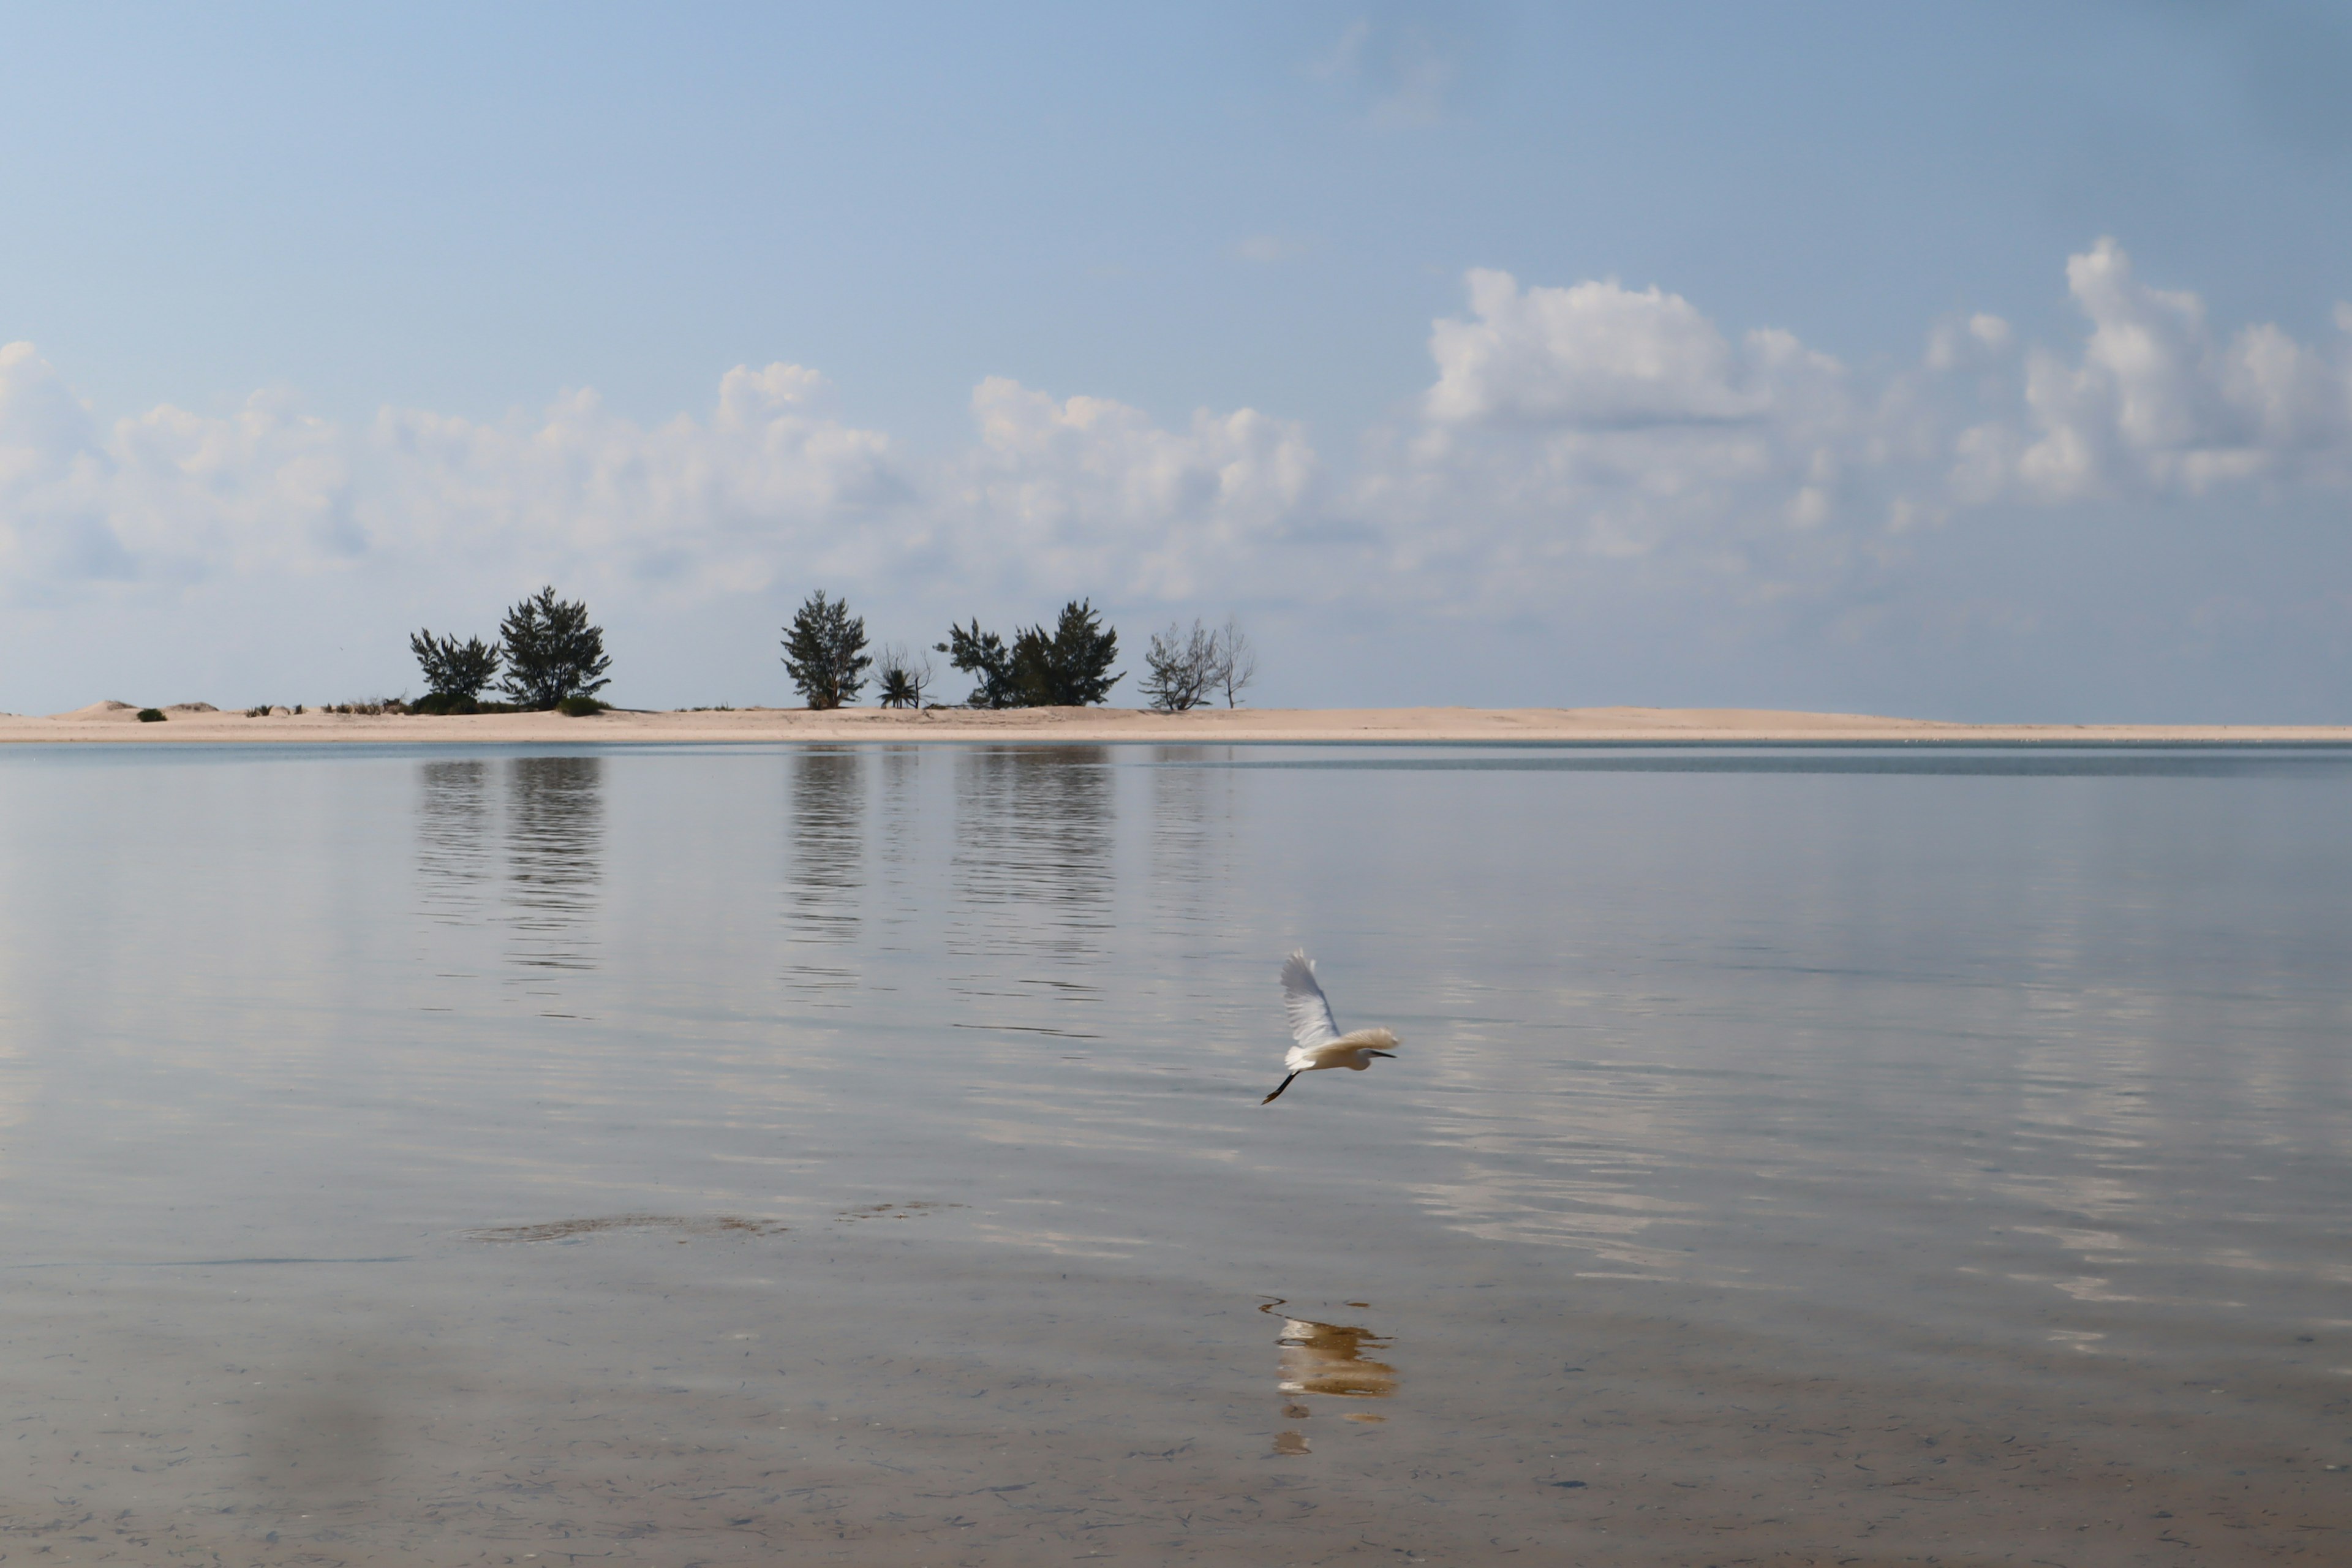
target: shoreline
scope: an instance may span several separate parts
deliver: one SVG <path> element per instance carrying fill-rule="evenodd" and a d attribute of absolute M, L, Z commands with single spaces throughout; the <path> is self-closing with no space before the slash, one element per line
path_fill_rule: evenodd
<path fill-rule="evenodd" d="M 0 744 L 693 744 L 810 742 L 885 743 L 1500 743 L 1653 745 L 1793 744 L 1918 745 L 2352 745 L 2352 725 L 1988 724 L 1773 710 L 1616 708 L 1239 710 L 1201 709 L 1172 716 L 1129 709 L 934 710 L 930 710 L 765 709 L 652 711 L 617 710 L 579 720 L 549 713 L 431 716 L 306 713 L 259 717 L 187 707 L 168 710 L 166 722 L 140 723 L 131 707 L 100 703 L 68 713 L 42 717 L 0 715 Z"/>

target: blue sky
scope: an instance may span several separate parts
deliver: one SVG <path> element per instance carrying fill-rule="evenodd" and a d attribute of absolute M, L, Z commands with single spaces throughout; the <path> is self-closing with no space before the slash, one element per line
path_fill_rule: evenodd
<path fill-rule="evenodd" d="M 951 616 L 1025 621 L 1089 593 L 1134 641 L 1169 619 L 1240 614 L 1265 647 L 1265 702 L 1643 702 L 1871 708 L 1960 717 L 2352 719 L 2352 385 L 2343 303 L 2352 298 L 2352 27 L 2334 6 L 2071 5 L 1027 7 L 13 7 L 0 16 L 0 707 L 37 711 L 95 699 L 329 701 L 408 685 L 407 629 L 480 629 L 541 580 L 588 598 L 610 630 L 625 701 L 785 700 L 774 626 L 810 587 L 848 593 L 879 638 L 933 641 Z"/>

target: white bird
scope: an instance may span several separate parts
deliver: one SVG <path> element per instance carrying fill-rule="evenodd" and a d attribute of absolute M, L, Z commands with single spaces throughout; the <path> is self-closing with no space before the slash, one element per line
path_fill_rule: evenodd
<path fill-rule="evenodd" d="M 1301 949 L 1289 955 L 1280 973 L 1294 1043 L 1284 1062 L 1288 1075 L 1261 1103 L 1271 1103 L 1303 1072 L 1337 1068 L 1363 1071 L 1370 1066 L 1370 1058 L 1392 1057 L 1401 1040 L 1386 1027 L 1373 1027 L 1341 1035 L 1316 977 L 1312 962 Z"/>

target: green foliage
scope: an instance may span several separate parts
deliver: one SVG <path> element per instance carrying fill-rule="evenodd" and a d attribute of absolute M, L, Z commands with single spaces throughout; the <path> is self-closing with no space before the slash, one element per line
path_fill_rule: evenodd
<path fill-rule="evenodd" d="M 593 697 L 579 695 L 564 697 L 556 705 L 556 710 L 565 717 L 577 718 L 592 716 L 609 710 L 610 705 Z"/>
<path fill-rule="evenodd" d="M 996 633 L 981 631 L 976 617 L 970 627 L 951 626 L 948 640 L 935 647 L 949 655 L 951 667 L 975 675 L 978 681 L 967 700 L 969 706 L 990 709 L 1099 704 L 1122 675 L 1108 671 L 1117 656 L 1117 633 L 1103 626 L 1087 600 L 1066 604 L 1051 635 L 1040 626 L 1021 629 L 1009 649 Z"/>
<path fill-rule="evenodd" d="M 976 616 L 970 628 L 951 625 L 948 640 L 935 646 L 935 650 L 948 655 L 951 668 L 974 675 L 977 681 L 966 702 L 970 707 L 997 710 L 1021 705 L 1014 686 L 1013 655 L 997 634 L 980 630 Z"/>
<path fill-rule="evenodd" d="M 883 708 L 920 709 L 924 691 L 935 676 L 928 657 L 910 653 L 903 645 L 892 644 L 882 649 L 877 668 L 879 701 Z"/>
<path fill-rule="evenodd" d="M 590 626 L 585 604 L 560 601 L 551 584 L 516 605 L 501 623 L 502 656 L 507 671 L 499 686 L 519 709 L 548 711 L 571 696 L 592 696 L 610 683 L 604 677 L 611 663 L 604 649 L 601 627 Z"/>
<path fill-rule="evenodd" d="M 820 589 L 805 601 L 785 630 L 782 659 L 788 674 L 812 710 L 836 709 L 855 700 L 865 684 L 864 672 L 874 661 L 863 652 L 866 641 L 863 619 L 850 616 L 845 600 L 832 600 Z"/>
<path fill-rule="evenodd" d="M 1117 632 L 1103 626 L 1087 600 L 1066 604 L 1050 637 L 1041 626 L 1025 628 L 1017 635 L 1012 653 L 1012 681 L 1019 706 L 1080 706 L 1102 703 L 1122 674 L 1112 674 L 1108 668 L 1117 657 Z"/>
<path fill-rule="evenodd" d="M 437 637 L 426 628 L 411 635 L 411 649 L 418 662 L 430 696 L 474 700 L 497 675 L 501 659 L 500 651 L 472 637 L 462 644 L 453 636 Z"/>
<path fill-rule="evenodd" d="M 138 722 L 158 722 L 166 721 L 166 716 L 162 710 L 152 708 L 146 708 L 139 710 L 136 716 Z"/>
<path fill-rule="evenodd" d="M 1188 635 L 1172 623 L 1164 634 L 1153 633 L 1145 658 L 1148 672 L 1139 685 L 1153 710 L 1169 713 L 1186 711 L 1208 700 L 1220 678 L 1220 638 L 1196 620 Z"/>

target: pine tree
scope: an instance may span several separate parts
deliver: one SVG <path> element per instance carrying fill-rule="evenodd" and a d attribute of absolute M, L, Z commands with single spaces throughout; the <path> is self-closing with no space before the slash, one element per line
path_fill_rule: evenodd
<path fill-rule="evenodd" d="M 812 710 L 833 710 L 856 700 L 865 684 L 864 672 L 874 661 L 863 653 L 866 641 L 863 619 L 850 616 L 845 600 L 832 600 L 820 589 L 804 602 L 785 631 L 783 661 L 788 674 Z"/>
<path fill-rule="evenodd" d="M 411 648 L 418 662 L 432 702 L 444 711 L 461 704 L 469 711 L 482 690 L 496 677 L 502 658 L 499 650 L 483 643 L 477 636 L 461 644 L 452 636 L 437 637 L 427 628 L 411 635 Z"/>
<path fill-rule="evenodd" d="M 589 624 L 585 604 L 558 600 L 551 584 L 514 605 L 501 624 L 505 673 L 500 688 L 517 705 L 531 710 L 551 710 L 569 698 L 592 698 L 610 682 L 604 677 L 611 662 L 604 651 L 602 628 Z"/>
<path fill-rule="evenodd" d="M 998 710 L 1021 705 L 1013 682 L 1013 656 L 996 633 L 981 631 L 976 616 L 969 628 L 951 624 L 948 640 L 935 646 L 935 650 L 948 655 L 950 667 L 976 677 L 976 684 L 966 700 L 969 707 Z"/>
<path fill-rule="evenodd" d="M 1122 675 L 1108 672 L 1117 656 L 1117 632 L 1103 626 L 1087 600 L 1067 603 L 1051 636 L 1038 626 L 1019 632 L 1012 652 L 1012 680 L 1016 706 L 1083 706 L 1101 703 Z"/>

